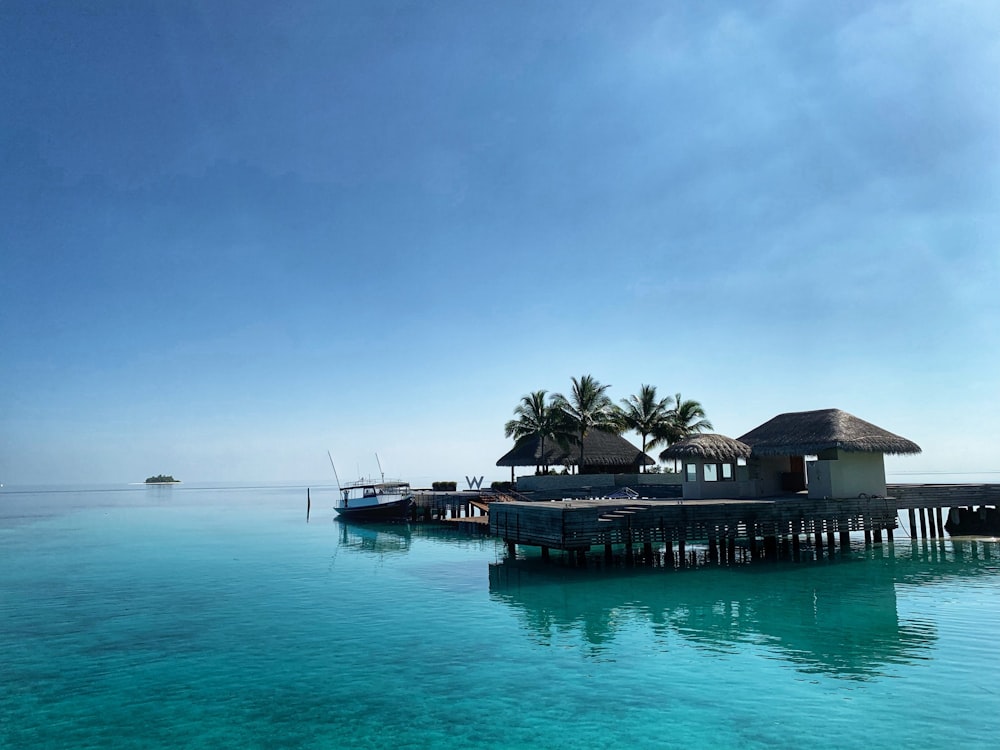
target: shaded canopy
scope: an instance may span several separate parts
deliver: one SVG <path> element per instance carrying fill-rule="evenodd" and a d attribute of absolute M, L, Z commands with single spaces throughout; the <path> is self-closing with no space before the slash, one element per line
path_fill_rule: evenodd
<path fill-rule="evenodd" d="M 609 468 L 638 467 L 643 464 L 650 465 L 655 464 L 654 460 L 620 436 L 599 430 L 593 429 L 587 432 L 583 442 L 585 468 Z M 496 466 L 528 466 L 577 465 L 579 461 L 578 441 L 572 440 L 564 446 L 550 438 L 545 441 L 545 455 L 540 454 L 541 440 L 536 436 L 529 436 L 517 442 L 514 448 L 496 462 Z"/>
<path fill-rule="evenodd" d="M 738 440 L 751 446 L 754 456 L 783 456 L 817 454 L 825 450 L 838 449 L 849 452 L 864 452 L 890 454 L 909 454 L 921 452 L 920 446 L 911 441 L 838 409 L 819 410 L 781 414 L 742 436 Z"/>
<path fill-rule="evenodd" d="M 751 454 L 751 449 L 749 445 L 724 435 L 712 433 L 702 433 L 689 436 L 675 443 L 660 453 L 661 460 L 694 458 L 705 460 L 725 462 L 733 462 L 740 458 L 749 458 Z"/>

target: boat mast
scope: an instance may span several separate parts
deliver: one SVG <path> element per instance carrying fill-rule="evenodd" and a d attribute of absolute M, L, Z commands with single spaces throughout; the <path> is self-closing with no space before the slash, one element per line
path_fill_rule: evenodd
<path fill-rule="evenodd" d="M 384 484 L 384 472 L 382 468 L 378 454 L 377 455 L 377 451 L 375 455 L 376 459 L 380 472 L 381 479 Z"/>
<path fill-rule="evenodd" d="M 337 483 L 338 491 L 340 490 L 340 486 L 339 477 L 336 470 L 332 456 L 328 449 L 328 455 L 335 477 Z"/>

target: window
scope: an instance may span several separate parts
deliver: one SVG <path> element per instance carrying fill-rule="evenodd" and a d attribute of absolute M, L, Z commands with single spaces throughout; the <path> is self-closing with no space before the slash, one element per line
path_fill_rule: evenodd
<path fill-rule="evenodd" d="M 721 476 L 723 481 L 732 481 L 734 478 L 733 469 L 733 465 L 730 463 L 724 463 L 720 465 L 721 469 Z"/>
<path fill-rule="evenodd" d="M 703 468 L 704 470 L 704 481 L 709 482 L 713 482 L 718 481 L 718 465 L 714 464 L 705 464 Z"/>
<path fill-rule="evenodd" d="M 695 464 L 686 464 L 686 481 L 691 482 L 697 481 L 697 468 Z"/>

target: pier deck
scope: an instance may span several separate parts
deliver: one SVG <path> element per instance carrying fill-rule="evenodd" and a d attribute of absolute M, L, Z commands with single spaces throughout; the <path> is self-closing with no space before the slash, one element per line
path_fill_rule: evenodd
<path fill-rule="evenodd" d="M 568 551 L 585 551 L 596 545 L 622 544 L 683 543 L 689 541 L 721 542 L 744 537 L 753 547 L 755 539 L 804 534 L 848 534 L 852 531 L 893 530 L 896 525 L 896 508 L 891 500 L 884 498 L 862 498 L 831 500 L 809 499 L 805 495 L 748 500 L 740 499 L 667 501 L 599 499 L 541 503 L 523 502 L 494 503 L 490 507 L 490 532 L 512 544 L 521 544 Z"/>
<path fill-rule="evenodd" d="M 956 507 L 997 506 L 1000 496 L 1000 485 L 889 485 L 890 497 L 861 495 L 856 498 L 826 499 L 809 498 L 806 492 L 761 499 L 663 500 L 639 499 L 577 499 L 549 502 L 493 502 L 489 507 L 489 532 L 504 539 L 512 550 L 517 545 L 538 546 L 546 555 L 550 548 L 584 555 L 591 547 L 603 545 L 608 555 L 612 545 L 625 545 L 627 555 L 635 544 L 643 545 L 645 555 L 651 552 L 653 544 L 663 545 L 667 559 L 673 559 L 675 545 L 682 561 L 686 543 L 708 543 L 710 556 L 731 554 L 738 539 L 747 545 L 753 557 L 778 555 L 782 551 L 796 551 L 802 535 L 812 535 L 816 546 L 834 548 L 838 538 L 842 547 L 850 545 L 850 532 L 864 532 L 866 541 L 880 542 L 884 533 L 891 542 L 902 510 L 908 514 L 910 523 L 908 533 L 911 537 L 938 538 L 945 536 L 943 510 Z"/>

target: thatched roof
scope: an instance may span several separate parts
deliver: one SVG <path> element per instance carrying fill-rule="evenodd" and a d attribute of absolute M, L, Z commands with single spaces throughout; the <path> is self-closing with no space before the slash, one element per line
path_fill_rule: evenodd
<path fill-rule="evenodd" d="M 689 436 L 675 443 L 660 453 L 660 460 L 692 458 L 724 462 L 733 462 L 740 458 L 749 458 L 751 454 L 751 449 L 749 445 L 721 434 L 707 433 L 702 433 Z"/>
<path fill-rule="evenodd" d="M 781 414 L 739 438 L 741 442 L 750 445 L 755 456 L 783 456 L 817 454 L 822 451 L 834 448 L 849 452 L 865 452 L 891 454 L 920 453 L 921 449 L 917 444 L 838 409 L 825 409 L 812 411 Z"/>
<path fill-rule="evenodd" d="M 620 436 L 598 430 L 589 430 L 584 439 L 584 461 L 586 466 L 637 466 L 641 464 L 655 464 L 654 460 Z M 545 440 L 545 457 L 541 455 L 539 437 L 527 437 L 516 443 L 514 448 L 496 462 L 497 466 L 562 466 L 576 465 L 579 461 L 579 444 L 574 441 L 564 448 L 551 438 Z"/>

